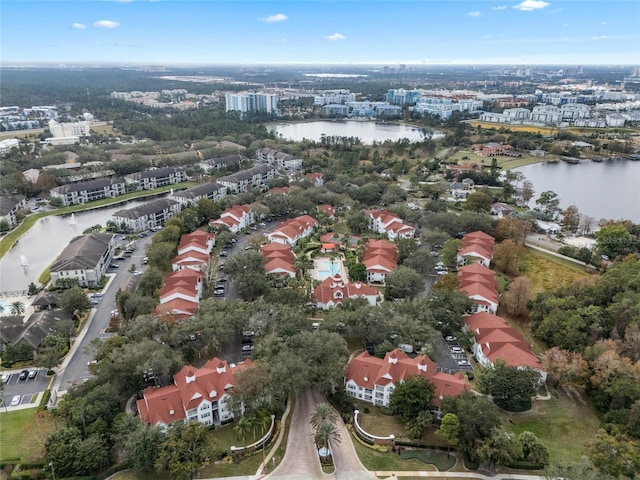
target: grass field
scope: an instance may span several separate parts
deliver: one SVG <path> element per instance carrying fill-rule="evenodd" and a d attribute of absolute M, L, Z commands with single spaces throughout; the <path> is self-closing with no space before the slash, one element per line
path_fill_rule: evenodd
<path fill-rule="evenodd" d="M 497 124 L 488 122 L 474 121 L 469 121 L 470 125 L 477 128 L 479 126 L 485 129 L 502 130 L 518 132 L 524 132 L 539 133 L 545 135 L 552 135 L 558 133 L 559 129 L 551 127 L 542 127 L 527 125 L 515 125 Z"/>
<path fill-rule="evenodd" d="M 522 271 L 523 275 L 525 275 L 531 280 L 534 294 L 559 288 L 568 286 L 579 280 L 595 280 L 597 274 L 588 272 L 585 267 L 580 266 L 568 260 L 564 260 L 560 258 L 535 250 L 527 249 Z"/>
<path fill-rule="evenodd" d="M 402 460 L 397 454 L 379 452 L 364 446 L 354 439 L 353 443 L 357 453 L 362 463 L 368 470 L 381 471 L 391 471 L 395 470 L 402 471 L 417 471 L 428 470 L 433 471 L 436 469 L 431 465 L 427 465 L 420 461 L 415 459 Z"/>
<path fill-rule="evenodd" d="M 545 157 L 538 157 L 530 156 L 516 157 L 496 156 L 498 166 L 503 169 L 507 170 L 530 164 L 543 162 L 549 158 Z M 462 150 L 455 153 L 448 158 L 448 161 L 462 163 L 474 163 L 478 165 L 490 166 L 492 160 L 488 157 L 483 157 L 470 150 Z"/>
<path fill-rule="evenodd" d="M 114 476 L 110 477 L 113 480 L 169 480 L 170 476 L 167 474 L 160 474 L 156 472 L 136 472 L 132 470 L 125 471 L 114 474 Z"/>
<path fill-rule="evenodd" d="M 594 410 L 587 404 L 579 400 L 573 400 L 562 394 L 559 398 L 535 401 L 533 409 L 529 412 L 504 414 L 504 428 L 516 434 L 526 431 L 532 432 L 549 448 L 551 461 L 564 461 L 579 462 L 584 452 L 585 443 L 594 437 L 600 425 Z"/>
<path fill-rule="evenodd" d="M 56 430 L 57 426 L 52 415 L 45 411 L 41 411 L 35 408 L 0 413 L 0 460 L 19 458 L 28 461 L 32 461 L 42 457 L 44 451 L 45 442 L 48 436 Z"/>

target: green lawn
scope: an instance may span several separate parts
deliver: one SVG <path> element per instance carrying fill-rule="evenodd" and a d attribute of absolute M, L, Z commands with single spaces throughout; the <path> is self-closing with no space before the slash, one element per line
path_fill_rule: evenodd
<path fill-rule="evenodd" d="M 419 471 L 428 470 L 435 471 L 434 467 L 430 465 L 426 465 L 421 461 L 414 459 L 403 460 L 397 453 L 383 453 L 364 446 L 354 438 L 353 443 L 359 457 L 365 468 L 375 471 Z"/>
<path fill-rule="evenodd" d="M 246 475 L 254 475 L 262 462 L 262 454 L 259 452 L 254 455 L 249 457 L 237 464 L 226 464 L 228 463 L 211 464 L 204 467 L 199 471 L 200 478 L 216 478 Z"/>
<path fill-rule="evenodd" d="M 593 408 L 586 403 L 579 401 L 574 401 L 562 394 L 558 399 L 553 397 L 549 400 L 535 401 L 532 411 L 515 414 L 504 413 L 504 428 L 516 434 L 529 431 L 535 434 L 549 449 L 552 462 L 557 461 L 579 462 L 584 453 L 584 446 L 587 441 L 593 438 L 598 430 L 600 423 Z"/>
<path fill-rule="evenodd" d="M 110 479 L 115 480 L 170 480 L 169 474 L 160 473 L 154 472 L 136 472 L 132 470 L 129 470 L 117 473 Z"/>
<path fill-rule="evenodd" d="M 411 449 L 402 451 L 400 455 L 402 459 L 406 460 L 411 459 L 416 459 L 426 464 L 433 465 L 440 471 L 445 471 L 451 469 L 456 463 L 456 457 L 447 454 L 447 452 L 431 449 Z"/>
<path fill-rule="evenodd" d="M 587 279 L 596 279 L 595 273 L 588 273 L 584 267 L 563 259 L 535 250 L 527 249 L 522 271 L 532 282 L 534 294 L 559 288 L 569 286 L 578 280 Z"/>
<path fill-rule="evenodd" d="M 41 458 L 44 450 L 44 444 L 48 436 L 56 430 L 55 421 L 49 412 L 39 410 L 35 408 L 0 413 L 0 460 L 19 458 L 30 461 Z"/>

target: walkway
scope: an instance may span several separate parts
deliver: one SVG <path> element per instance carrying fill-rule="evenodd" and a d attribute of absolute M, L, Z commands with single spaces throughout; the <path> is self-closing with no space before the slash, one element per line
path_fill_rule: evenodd
<path fill-rule="evenodd" d="M 579 266 L 596 270 L 592 265 L 586 263 L 576 259 L 557 253 L 557 251 L 551 249 L 553 246 L 557 250 L 558 247 L 544 240 L 539 241 L 537 236 L 530 236 L 525 240 L 524 245 L 527 247 L 532 249 L 573 263 Z"/>
<path fill-rule="evenodd" d="M 375 471 L 374 474 L 378 477 L 385 479 L 394 479 L 398 477 L 414 477 L 437 478 L 456 478 L 467 479 L 490 480 L 546 480 L 546 477 L 535 475 L 505 473 L 501 473 L 491 476 L 473 472 L 449 472 L 427 471 Z"/>

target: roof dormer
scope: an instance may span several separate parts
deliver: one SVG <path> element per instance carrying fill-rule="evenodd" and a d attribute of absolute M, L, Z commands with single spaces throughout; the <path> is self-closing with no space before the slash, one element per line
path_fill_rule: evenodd
<path fill-rule="evenodd" d="M 417 366 L 419 371 L 427 372 L 427 363 L 425 358 L 422 358 L 419 362 Z"/>
<path fill-rule="evenodd" d="M 216 368 L 217 373 L 220 374 L 225 373 L 226 371 L 226 365 L 221 361 Z"/>

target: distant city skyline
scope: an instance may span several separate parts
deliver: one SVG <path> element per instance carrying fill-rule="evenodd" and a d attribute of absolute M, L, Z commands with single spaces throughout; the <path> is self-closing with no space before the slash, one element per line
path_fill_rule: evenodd
<path fill-rule="evenodd" d="M 636 0 L 611 0 L 577 1 L 568 0 L 400 1 L 383 0 L 340 1 L 301 0 L 295 1 L 244 1 L 110 0 L 60 1 L 2 0 L 1 32 L 2 64 L 57 63 L 189 65 L 241 64 L 308 64 L 445 65 L 466 64 L 489 65 L 640 65 L 640 6 Z"/>

